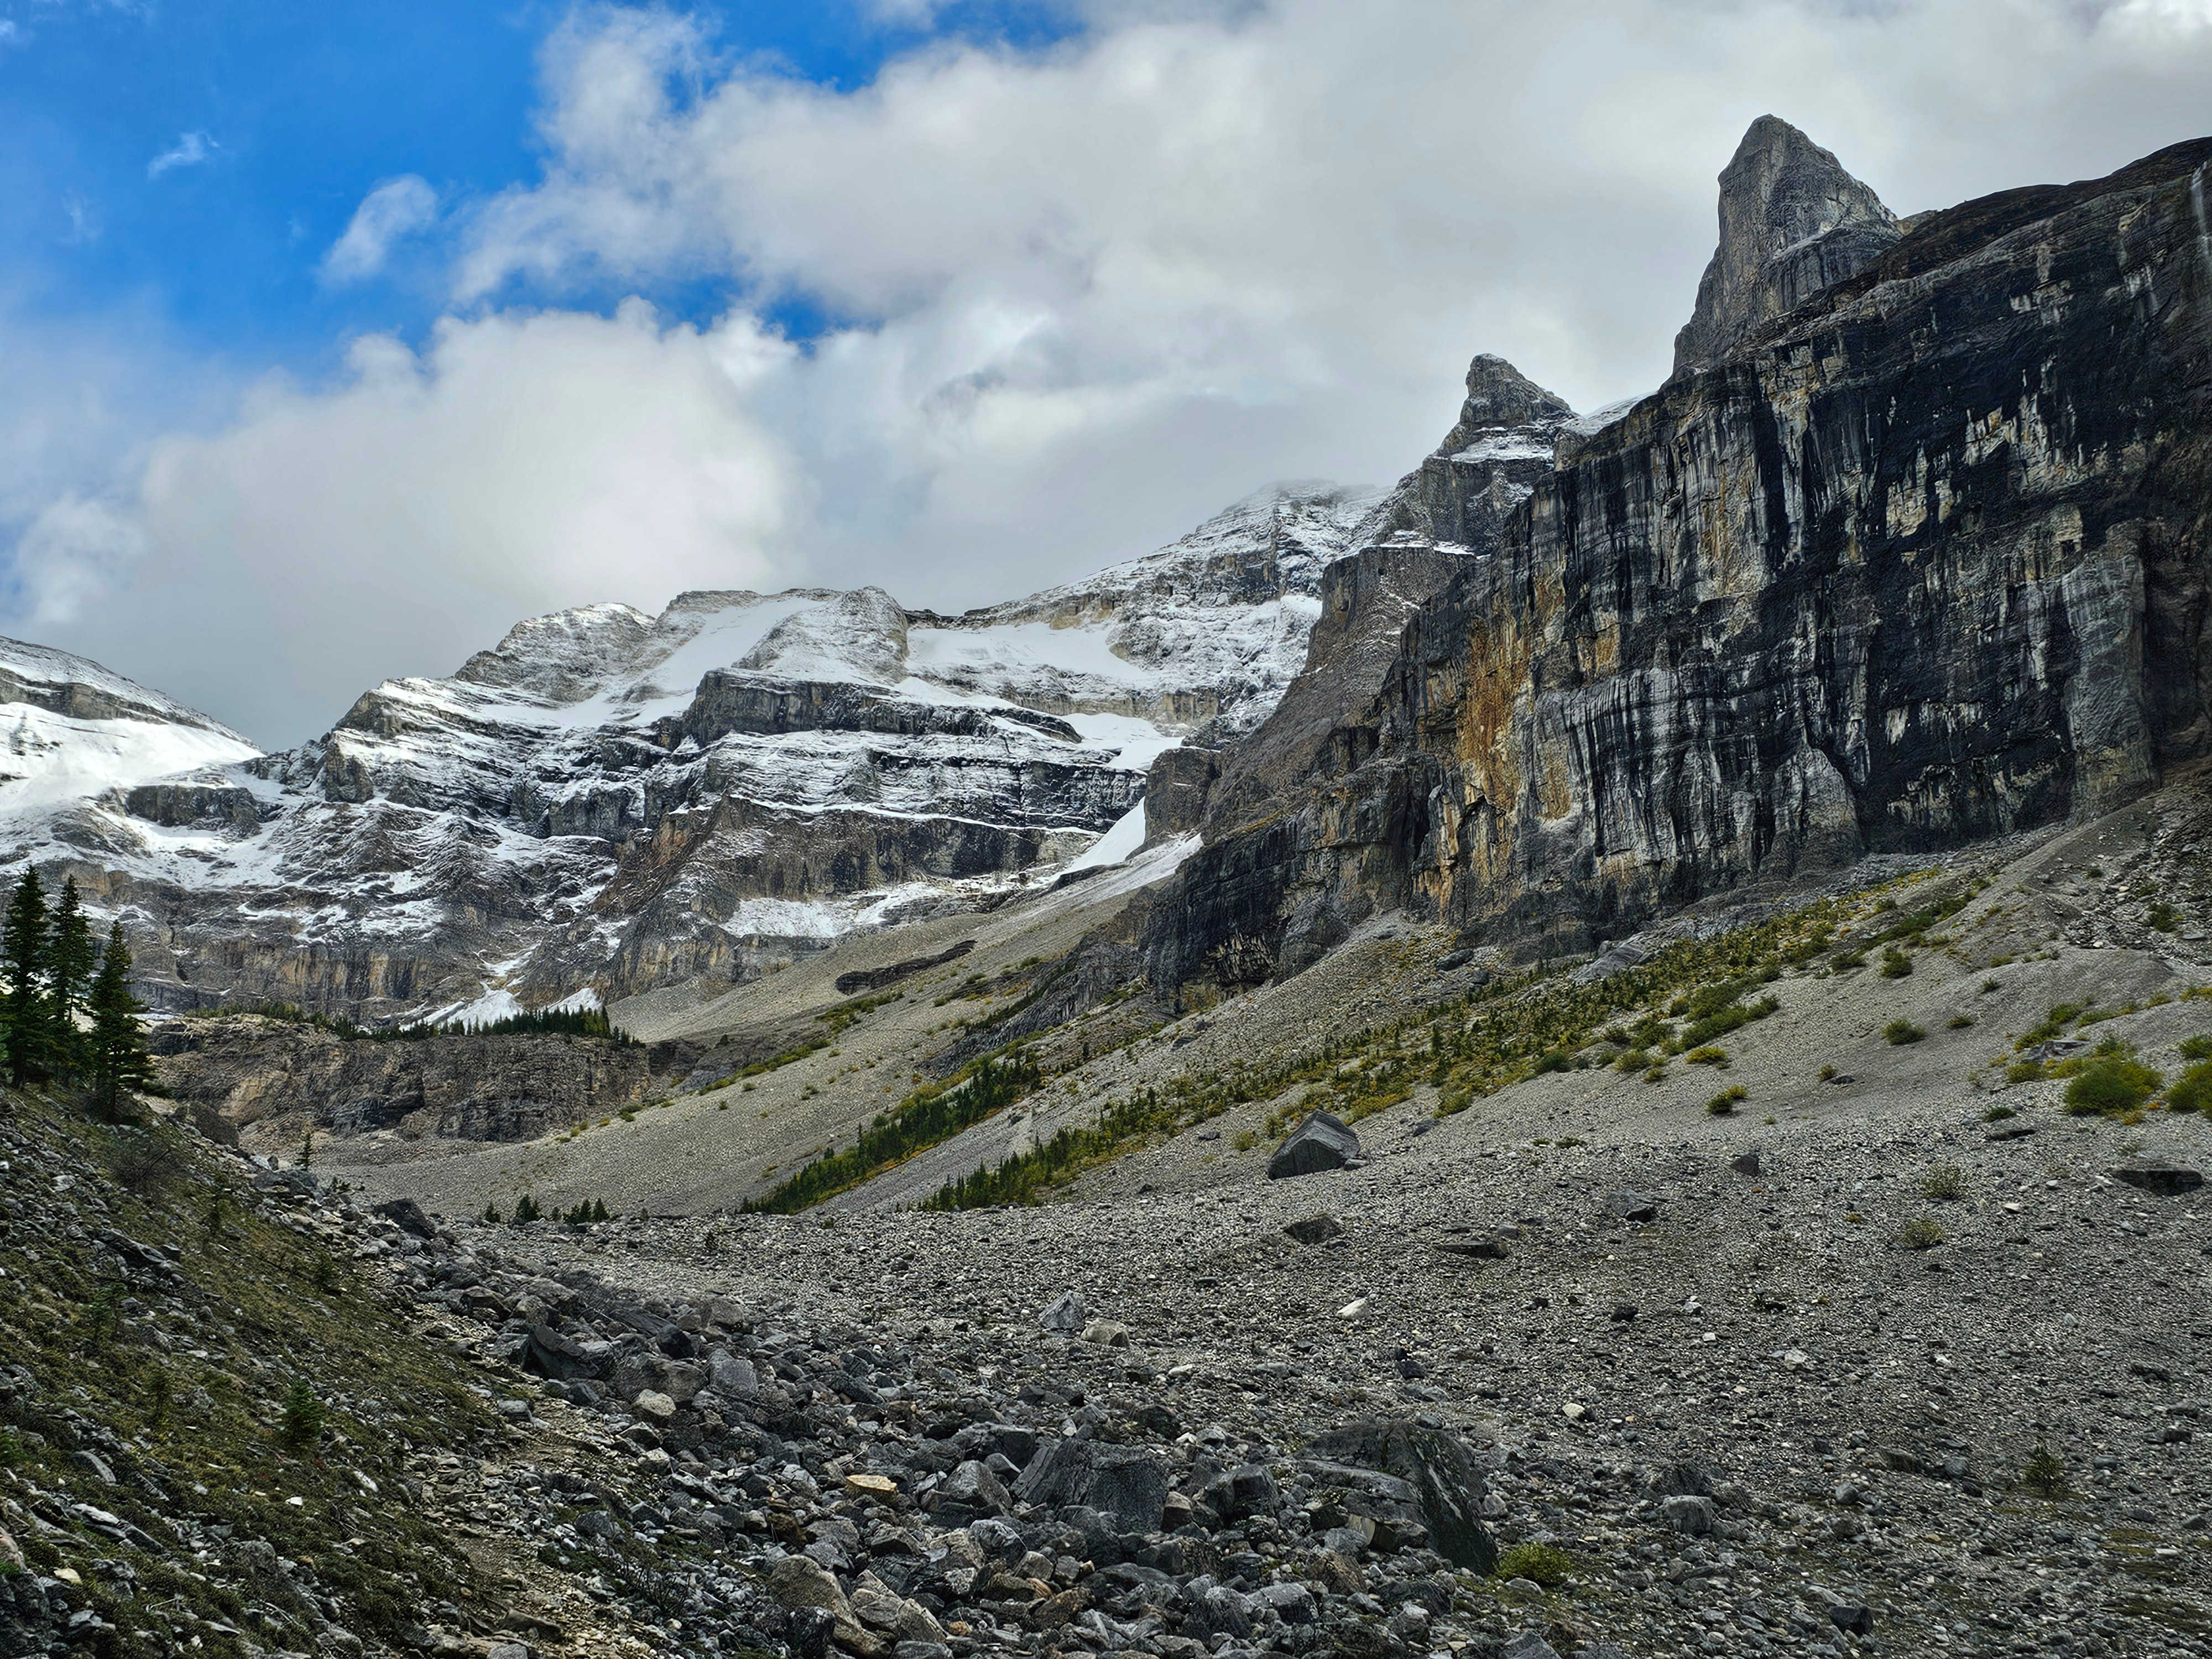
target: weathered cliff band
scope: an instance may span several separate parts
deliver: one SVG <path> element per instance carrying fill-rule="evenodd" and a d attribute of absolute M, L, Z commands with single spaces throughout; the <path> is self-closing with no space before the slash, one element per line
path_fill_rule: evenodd
<path fill-rule="evenodd" d="M 1590 435 L 1563 433 L 1553 471 L 1506 525 L 1496 559 L 1468 562 L 1408 623 L 1380 696 L 1346 710 L 1303 802 L 1244 828 L 1223 823 L 1157 912 L 1147 950 L 1154 975 L 1172 983 L 1232 935 L 1268 936 L 1294 967 L 1373 908 L 1402 905 L 1488 937 L 1578 947 L 1702 895 L 1885 848 L 1942 847 L 2108 805 L 2211 749 L 2205 633 L 2212 494 L 2212 235 L 2206 212 L 2208 141 L 2197 141 L 2088 185 L 2008 192 L 1929 217 L 1869 265 Z"/>

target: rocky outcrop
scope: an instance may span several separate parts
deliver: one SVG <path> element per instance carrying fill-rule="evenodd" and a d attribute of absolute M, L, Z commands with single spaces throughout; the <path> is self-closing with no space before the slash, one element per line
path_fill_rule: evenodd
<path fill-rule="evenodd" d="M 446 1035 L 417 1040 L 347 1037 L 311 1024 L 248 1015 L 171 1021 L 155 1033 L 156 1065 L 165 1091 L 182 1103 L 217 1112 L 235 1131 L 282 1123 L 288 1135 L 309 1127 L 344 1133 L 390 1129 L 408 1139 L 526 1139 L 620 1109 L 641 1099 L 656 1079 L 688 1072 L 696 1052 L 687 1045 L 623 1045 L 598 1039 L 556 1035 Z"/>
<path fill-rule="evenodd" d="M 1551 469 L 1557 438 L 1576 418 L 1568 404 L 1530 381 L 1504 359 L 1484 354 L 1474 358 L 1467 374 L 1467 394 L 1458 420 L 1438 447 L 1401 482 L 1362 530 L 1364 541 L 1383 544 L 1407 533 L 1478 556 L 1494 553 L 1509 515 Z"/>
<path fill-rule="evenodd" d="M 1941 848 L 2106 807 L 2212 750 L 2205 633 L 2212 511 L 2212 264 L 2203 142 L 2176 147 L 2100 182 L 2007 193 L 1929 217 L 1869 266 L 1816 295 L 1717 364 L 1680 375 L 1610 426 L 1561 439 L 1558 465 L 1512 518 L 1495 559 L 1468 562 L 1408 621 L 1378 697 L 1335 710 L 1330 765 L 1270 817 L 1223 824 L 1156 907 L 1146 951 L 1156 983 L 1188 977 L 1230 937 L 1261 936 L 1294 968 L 1376 907 L 1404 906 L 1481 935 L 1548 949 L 1582 948 L 1674 904 L 1885 849 Z"/>
<path fill-rule="evenodd" d="M 1765 324 L 1795 309 L 1801 302 L 1873 264 L 1904 234 L 1898 222 L 1873 191 L 1847 173 L 1836 157 L 1790 124 L 1769 114 L 1753 122 L 1720 179 L 1719 244 L 1700 282 L 1692 318 L 1675 338 L 1674 367 L 1677 374 L 1718 361 Z"/>

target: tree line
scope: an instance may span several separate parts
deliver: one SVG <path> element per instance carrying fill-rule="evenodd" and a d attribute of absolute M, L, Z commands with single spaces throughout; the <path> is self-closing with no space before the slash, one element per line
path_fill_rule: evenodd
<path fill-rule="evenodd" d="M 119 1113 L 124 1091 L 151 1084 L 153 1073 L 143 1017 L 146 1010 L 131 989 L 131 957 L 118 921 L 112 925 L 104 951 L 97 946 L 73 876 L 65 879 L 58 900 L 50 904 L 36 867 L 26 867 L 0 920 L 0 1052 L 10 1085 L 19 1090 L 58 1082 L 88 1086 L 110 1116 Z"/>

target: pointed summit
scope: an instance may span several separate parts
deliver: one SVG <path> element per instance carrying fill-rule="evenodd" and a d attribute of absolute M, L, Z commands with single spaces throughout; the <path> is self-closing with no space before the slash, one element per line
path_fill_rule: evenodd
<path fill-rule="evenodd" d="M 1675 340 L 1674 372 L 1703 367 L 1725 356 L 1763 323 L 1790 310 L 1805 299 L 1872 263 L 1902 235 L 1898 221 L 1871 189 L 1846 172 L 1834 155 L 1785 121 L 1768 114 L 1753 123 L 1720 179 L 1718 246 L 1699 283 L 1693 315 Z"/>

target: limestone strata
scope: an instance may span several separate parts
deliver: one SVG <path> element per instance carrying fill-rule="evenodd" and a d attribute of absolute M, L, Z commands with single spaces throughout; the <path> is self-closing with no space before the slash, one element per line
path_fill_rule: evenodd
<path fill-rule="evenodd" d="M 453 1035 L 418 1041 L 346 1038 L 325 1030 L 256 1015 L 172 1022 L 158 1034 L 158 1066 L 165 1089 L 187 1105 L 213 1109 L 238 1130 L 275 1125 L 350 1133 L 392 1129 L 408 1139 L 526 1139 L 628 1106 L 643 1097 L 658 1075 L 688 1069 L 691 1050 L 673 1045 L 650 1048 L 559 1035 Z"/>
<path fill-rule="evenodd" d="M 2195 142 L 2090 184 L 2010 192 L 1929 217 L 1883 256 L 1712 367 L 1680 376 L 1608 427 L 1561 437 L 1559 465 L 1509 522 L 1496 559 L 1467 562 L 1407 624 L 1378 698 L 1341 703 L 1310 787 L 1294 807 L 1210 836 L 1149 936 L 1154 975 L 1173 982 L 1235 934 L 1272 936 L 1293 965 L 1377 906 L 1403 905 L 1487 936 L 1577 947 L 1698 896 L 1880 850 L 1935 848 L 2106 807 L 2212 749 L 2203 653 L 2212 471 L 2212 238 L 2206 211 L 2208 141 Z"/>

